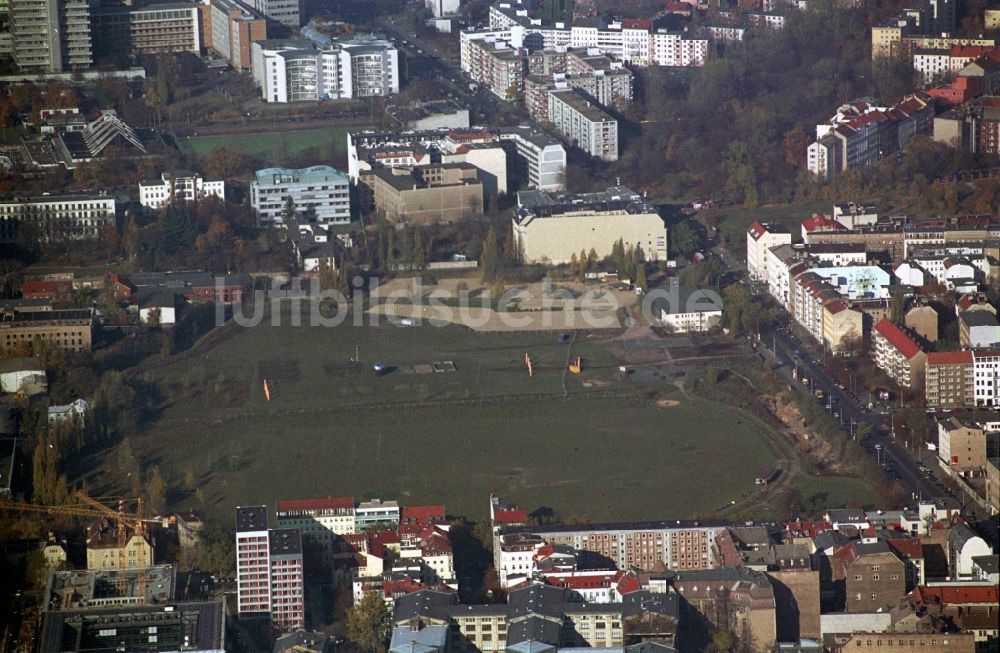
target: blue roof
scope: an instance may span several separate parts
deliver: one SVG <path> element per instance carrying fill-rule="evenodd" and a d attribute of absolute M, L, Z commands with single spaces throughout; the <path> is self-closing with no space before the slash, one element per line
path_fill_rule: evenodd
<path fill-rule="evenodd" d="M 286 183 L 300 183 L 335 182 L 345 184 L 349 182 L 347 175 L 329 166 L 323 164 L 300 169 L 295 169 L 279 167 L 267 168 L 256 171 L 255 178 L 258 184 Z M 277 181 L 278 177 L 288 180 Z"/>

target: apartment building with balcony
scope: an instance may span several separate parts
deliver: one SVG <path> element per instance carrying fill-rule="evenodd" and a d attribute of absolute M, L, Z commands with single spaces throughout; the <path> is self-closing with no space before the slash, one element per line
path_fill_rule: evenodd
<path fill-rule="evenodd" d="M 924 382 L 927 356 L 911 335 L 888 319 L 882 319 L 874 325 L 872 332 L 873 358 L 877 367 L 885 372 L 899 387 L 915 389 Z"/>
<path fill-rule="evenodd" d="M 927 408 L 933 410 L 955 410 L 975 406 L 974 375 L 974 364 L 972 351 L 927 352 L 926 359 L 924 389 Z"/>
<path fill-rule="evenodd" d="M 91 32 L 91 6 L 88 0 L 11 0 L 9 4 L 14 60 L 19 70 L 28 73 L 56 73 L 89 68 L 93 63 L 93 52 Z"/>
<path fill-rule="evenodd" d="M 303 169 L 273 168 L 258 170 L 251 184 L 251 205 L 257 213 L 259 223 L 282 226 L 290 202 L 296 212 L 306 216 L 322 225 L 349 223 L 351 219 L 349 181 L 347 176 L 329 166 L 318 165 Z"/>

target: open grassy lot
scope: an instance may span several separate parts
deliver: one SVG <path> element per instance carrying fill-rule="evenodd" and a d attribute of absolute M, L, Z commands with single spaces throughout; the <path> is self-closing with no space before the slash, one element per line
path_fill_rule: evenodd
<path fill-rule="evenodd" d="M 751 209 L 735 206 L 720 208 L 718 214 L 718 226 L 722 236 L 728 242 L 735 245 L 730 250 L 742 260 L 745 256 L 745 237 L 748 226 L 755 220 L 768 223 L 781 224 L 787 227 L 793 234 L 793 240 L 799 240 L 801 221 L 820 211 L 830 216 L 832 209 L 832 202 L 822 201 L 820 202 L 787 205 L 767 206 Z"/>
<path fill-rule="evenodd" d="M 323 154 L 333 152 L 341 153 L 346 151 L 346 129 L 295 130 L 286 125 L 284 129 L 264 132 L 201 136 L 194 136 L 182 140 L 182 144 L 190 154 L 203 156 L 219 145 L 242 152 L 265 161 L 275 157 L 293 157 L 310 148 L 319 148 Z"/>
<path fill-rule="evenodd" d="M 281 414 L 248 417 L 197 428 L 165 425 L 149 432 L 140 446 L 166 470 L 167 479 L 177 479 L 192 470 L 202 490 L 209 514 L 226 524 L 234 504 L 270 503 L 282 498 L 339 495 L 393 498 L 405 503 L 446 502 L 450 513 L 484 518 L 490 491 L 506 493 L 527 507 L 550 506 L 561 516 L 595 520 L 704 516 L 752 486 L 755 470 L 768 462 L 762 433 L 735 411 L 698 401 L 662 408 L 642 398 L 552 398 L 547 400 L 481 406 L 449 405 L 333 411 L 320 414 Z M 190 497 L 179 497 L 179 505 L 191 505 Z"/>
<path fill-rule="evenodd" d="M 203 507 L 221 523 L 228 523 L 234 505 L 251 502 L 273 503 L 281 498 L 350 494 L 365 498 L 378 496 L 410 503 L 446 502 L 451 513 L 483 518 L 490 490 L 509 494 L 526 507 L 550 506 L 561 515 L 593 519 L 630 519 L 705 515 L 751 488 L 756 470 L 770 463 L 764 428 L 738 411 L 706 400 L 685 398 L 671 385 L 637 386 L 620 379 L 607 336 L 579 333 L 568 342 L 559 342 L 558 334 L 482 334 L 455 327 L 343 326 L 332 328 L 287 325 L 240 328 L 207 351 L 198 351 L 140 373 L 162 389 L 162 415 L 133 444 L 147 463 L 161 465 L 177 507 Z M 564 374 L 565 360 L 580 355 L 585 361 L 582 375 Z M 368 366 L 377 359 L 396 369 L 379 378 Z M 430 372 L 423 366 L 453 361 L 455 372 Z M 529 378 L 524 363 L 525 351 L 532 356 L 534 375 Z M 272 401 L 264 400 L 263 379 L 267 377 Z M 680 401 L 671 407 L 656 403 L 665 397 Z"/>

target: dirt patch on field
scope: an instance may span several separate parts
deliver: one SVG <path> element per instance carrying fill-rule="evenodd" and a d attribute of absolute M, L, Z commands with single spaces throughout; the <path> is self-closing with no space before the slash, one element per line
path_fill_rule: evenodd
<path fill-rule="evenodd" d="M 667 408 L 677 406 L 680 402 L 676 400 L 670 399 L 661 399 L 656 401 L 656 405 L 660 407 Z"/>
<path fill-rule="evenodd" d="M 258 362 L 258 370 L 262 378 L 266 379 L 269 383 L 278 382 L 293 382 L 298 381 L 301 377 L 301 372 L 297 361 L 275 360 L 267 360 Z"/>

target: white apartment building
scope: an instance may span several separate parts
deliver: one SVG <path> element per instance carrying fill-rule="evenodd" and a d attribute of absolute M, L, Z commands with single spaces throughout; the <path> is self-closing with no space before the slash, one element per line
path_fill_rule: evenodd
<path fill-rule="evenodd" d="M 926 355 L 910 335 L 888 319 L 883 318 L 872 328 L 873 358 L 877 367 L 885 372 L 899 387 L 913 388 L 923 381 L 926 363 Z"/>
<path fill-rule="evenodd" d="M 277 508 L 277 523 L 279 528 L 294 528 L 299 530 L 303 536 L 331 547 L 336 536 L 357 532 L 355 513 L 355 500 L 351 497 L 346 498 L 333 498 L 279 501 Z"/>
<path fill-rule="evenodd" d="M 751 280 L 766 283 L 768 279 L 767 253 L 773 247 L 781 245 L 791 245 L 792 235 L 788 229 L 780 225 L 774 225 L 754 221 L 749 227 L 747 233 L 747 268 Z"/>
<path fill-rule="evenodd" d="M 292 28 L 297 29 L 301 26 L 301 4 L 300 0 L 251 0 L 250 4 L 254 10 L 272 20 Z"/>
<path fill-rule="evenodd" d="M 191 202 L 210 196 L 225 200 L 225 180 L 207 180 L 197 173 L 185 170 L 163 172 L 159 181 L 144 181 L 139 183 L 139 201 L 142 206 L 153 209 L 159 209 L 164 207 L 172 201 L 184 201 Z"/>
<path fill-rule="evenodd" d="M 549 90 L 549 120 L 558 132 L 564 136 L 568 141 L 590 155 L 605 161 L 616 161 L 618 157 L 618 122 L 575 89 Z"/>
<path fill-rule="evenodd" d="M 1000 350 L 986 350 L 973 350 L 973 358 L 974 402 L 976 406 L 994 408 L 1000 406 Z"/>
<path fill-rule="evenodd" d="M 320 165 L 302 169 L 272 168 L 258 170 L 251 184 L 251 204 L 257 213 L 259 224 L 282 225 L 289 198 L 296 212 L 308 217 L 322 225 L 347 224 L 351 221 L 349 181 L 347 176 L 329 166 Z"/>
<path fill-rule="evenodd" d="M 545 545 L 545 541 L 539 536 L 529 533 L 511 533 L 498 536 L 496 540 L 494 557 L 498 564 L 497 571 L 501 588 L 506 588 L 531 577 L 535 570 L 534 560 L 538 549 Z"/>
<path fill-rule="evenodd" d="M 411 167 L 435 164 L 467 163 L 476 167 L 486 195 L 502 195 L 508 192 L 507 162 L 508 155 L 494 131 L 476 128 L 463 130 L 449 129 L 402 132 L 380 132 L 368 131 L 347 133 L 348 175 L 352 183 L 359 183 L 361 173 L 380 168 Z"/>
<path fill-rule="evenodd" d="M 320 47 L 311 41 L 300 39 L 285 39 L 258 41 L 251 44 L 251 66 L 254 80 L 260 89 L 262 98 L 267 102 L 278 103 L 391 95 L 399 92 L 398 51 L 387 40 L 359 37 Z"/>
<path fill-rule="evenodd" d="M 373 499 L 368 501 L 360 502 L 355 510 L 356 528 L 359 532 L 374 526 L 387 525 L 398 527 L 400 519 L 400 508 L 397 501 L 384 501 L 380 499 Z"/>
<path fill-rule="evenodd" d="M 535 191 L 523 191 L 518 194 L 518 207 L 513 219 L 513 234 L 521 260 L 532 263 L 563 264 L 582 251 L 594 250 L 599 258 L 610 255 L 615 242 L 622 240 L 626 249 L 639 247 L 646 260 L 653 261 L 667 259 L 667 235 L 665 223 L 654 207 L 648 204 L 642 196 L 625 187 L 612 187 L 603 192 L 557 196 Z"/>
<path fill-rule="evenodd" d="M 951 79 L 965 66 L 990 50 L 989 46 L 969 46 L 953 45 L 949 47 L 929 49 L 915 49 L 912 58 L 913 67 L 921 76 L 924 83 L 929 84 L 947 81 Z"/>
<path fill-rule="evenodd" d="M 524 180 L 528 187 L 541 191 L 559 191 L 565 187 L 566 151 L 558 141 L 547 135 L 528 127 L 500 128 L 498 136 L 511 158 L 513 172 Z"/>
<path fill-rule="evenodd" d="M 682 287 L 674 280 L 666 290 L 666 296 L 657 296 L 651 303 L 657 325 L 668 327 L 675 333 L 704 332 L 716 327 L 721 323 L 723 307 L 719 295 L 713 291 L 707 291 Z"/>
<path fill-rule="evenodd" d="M 620 59 L 625 63 L 641 67 L 654 65 L 667 66 L 703 66 L 708 56 L 708 39 L 664 30 L 653 30 L 649 21 L 633 20 L 605 22 L 599 21 L 578 21 L 572 25 L 561 22 L 546 25 L 539 19 L 530 17 L 527 9 L 518 2 L 501 2 L 490 7 L 490 24 L 487 30 L 471 30 L 468 36 L 462 32 L 463 71 L 467 72 L 465 50 L 466 41 L 482 38 L 476 34 L 488 33 L 497 39 L 510 42 L 513 48 L 524 48 L 526 42 L 531 43 L 531 49 L 567 47 L 576 48 L 594 48 L 600 52 Z"/>
<path fill-rule="evenodd" d="M 99 238 L 103 229 L 115 226 L 115 200 L 113 196 L 94 192 L 59 195 L 47 195 L 0 201 L 0 242 L 14 242 L 22 226 L 31 230 L 31 236 L 42 242 L 53 242 L 63 240 L 95 240 Z"/>

